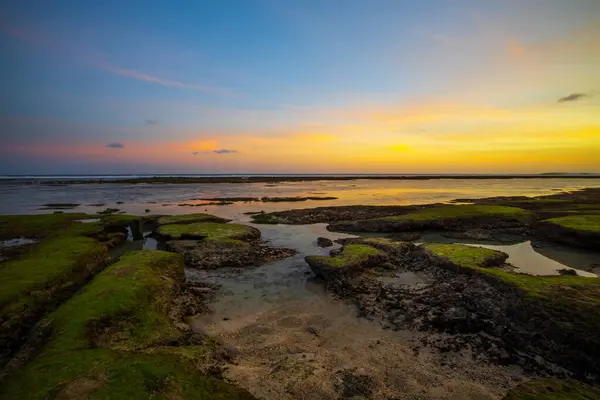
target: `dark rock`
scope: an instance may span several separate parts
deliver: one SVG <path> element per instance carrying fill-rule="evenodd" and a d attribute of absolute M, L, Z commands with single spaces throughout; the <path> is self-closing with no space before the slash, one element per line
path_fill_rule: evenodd
<path fill-rule="evenodd" d="M 173 240 L 166 243 L 167 250 L 182 254 L 188 267 L 202 269 L 214 269 L 224 267 L 244 267 L 260 265 L 269 262 L 289 257 L 295 254 L 295 250 L 284 248 L 275 248 L 257 245 L 245 245 L 224 241 L 180 240 Z"/>
<path fill-rule="evenodd" d="M 317 240 L 317 245 L 324 248 L 333 246 L 333 241 L 327 238 L 323 237 L 318 237 Z"/>
<path fill-rule="evenodd" d="M 560 275 L 569 276 L 576 276 L 578 275 L 576 270 L 568 268 L 563 268 L 565 269 L 559 269 L 558 271 Z"/>
<path fill-rule="evenodd" d="M 111 214 L 116 213 L 120 211 L 120 209 L 112 208 L 107 208 L 104 210 L 97 213 L 100 214 Z"/>
<path fill-rule="evenodd" d="M 319 334 L 315 327 L 310 326 L 305 328 L 305 332 L 309 333 L 315 336 L 319 337 Z"/>
<path fill-rule="evenodd" d="M 145 209 L 146 214 L 147 213 L 151 212 L 151 210 L 149 209 Z"/>
<path fill-rule="evenodd" d="M 117 201 L 116 204 L 120 204 L 118 205 L 123 204 L 125 203 L 122 201 Z"/>
<path fill-rule="evenodd" d="M 221 346 L 215 351 L 215 356 L 224 360 L 230 362 L 234 361 L 239 355 L 240 354 L 239 349 L 235 346 L 231 344 L 225 344 Z"/>

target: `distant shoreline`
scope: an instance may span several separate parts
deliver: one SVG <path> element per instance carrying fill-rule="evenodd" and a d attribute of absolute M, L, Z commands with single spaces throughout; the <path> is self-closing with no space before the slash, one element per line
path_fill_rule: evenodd
<path fill-rule="evenodd" d="M 270 183 L 316 181 L 345 181 L 366 179 L 373 180 L 454 180 L 465 179 L 476 180 L 501 179 L 600 179 L 600 174 L 537 174 L 515 175 L 441 175 L 436 175 L 226 175 L 220 176 L 216 175 L 208 176 L 131 176 L 104 176 L 97 178 L 91 178 L 90 176 L 74 177 L 69 176 L 62 179 L 58 176 L 45 177 L 41 176 L 13 177 L 0 177 L 0 183 L 16 183 L 54 185 L 77 184 L 187 184 L 210 183 Z"/>

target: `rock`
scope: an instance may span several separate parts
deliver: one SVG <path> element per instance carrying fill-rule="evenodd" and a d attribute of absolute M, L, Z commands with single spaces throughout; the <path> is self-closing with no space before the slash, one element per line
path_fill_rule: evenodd
<path fill-rule="evenodd" d="M 310 326 L 305 328 L 305 332 L 309 333 L 317 337 L 319 337 L 319 334 L 315 327 Z"/>
<path fill-rule="evenodd" d="M 327 238 L 323 237 L 318 237 L 317 240 L 317 245 L 322 248 L 329 247 L 333 246 L 333 241 Z"/>
<path fill-rule="evenodd" d="M 233 360 L 238 357 L 240 353 L 239 349 L 235 346 L 231 344 L 225 344 L 221 346 L 215 351 L 215 356 L 229 362 L 235 361 Z"/>
<path fill-rule="evenodd" d="M 148 213 L 150 212 L 150 209 L 148 208 L 147 207 L 144 211 Z"/>
<path fill-rule="evenodd" d="M 563 268 L 565 269 L 559 269 L 558 272 L 560 275 L 567 276 L 576 276 L 578 275 L 576 270 L 567 268 Z"/>
<path fill-rule="evenodd" d="M 123 204 L 125 203 L 122 201 L 117 201 L 116 204 L 120 204 L 118 205 Z"/>
<path fill-rule="evenodd" d="M 273 248 L 265 246 L 255 245 L 250 245 L 233 241 L 191 240 L 174 240 L 166 243 L 167 250 L 182 254 L 188 267 L 202 269 L 213 269 L 225 267 L 244 267 L 260 265 L 267 262 L 289 257 L 296 253 L 295 250 L 283 248 Z"/>
<path fill-rule="evenodd" d="M 100 214 L 111 214 L 116 213 L 120 211 L 120 209 L 114 208 L 107 208 L 104 210 L 97 213 Z"/>

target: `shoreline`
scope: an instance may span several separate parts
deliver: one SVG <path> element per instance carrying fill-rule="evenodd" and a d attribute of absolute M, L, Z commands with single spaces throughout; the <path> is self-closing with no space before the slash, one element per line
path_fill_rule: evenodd
<path fill-rule="evenodd" d="M 268 175 L 226 176 L 142 176 L 130 178 L 121 178 L 117 176 L 109 178 L 93 179 L 86 178 L 58 179 L 39 177 L 22 177 L 0 178 L 0 183 L 15 183 L 53 185 L 82 184 L 185 184 L 212 183 L 270 183 L 293 182 L 330 181 L 377 180 L 482 180 L 509 179 L 600 179 L 600 174 L 532 174 L 482 175 L 441 174 L 429 175 L 408 175 Z"/>

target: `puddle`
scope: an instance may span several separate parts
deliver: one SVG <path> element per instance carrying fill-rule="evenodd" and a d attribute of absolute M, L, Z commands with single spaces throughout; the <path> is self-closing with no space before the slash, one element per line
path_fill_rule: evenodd
<path fill-rule="evenodd" d="M 579 276 L 598 277 L 597 274 L 573 268 L 567 265 L 560 263 L 537 252 L 532 246 L 530 241 L 520 243 L 511 245 L 499 245 L 477 244 L 466 243 L 467 245 L 481 247 L 501 251 L 509 255 L 507 262 L 511 264 L 516 268 L 514 272 L 524 273 L 534 275 L 560 275 L 558 270 L 565 269 L 572 269 L 576 271 Z"/>
<path fill-rule="evenodd" d="M 37 243 L 37 240 L 26 238 L 16 238 L 12 239 L 3 241 L 0 241 L 0 247 L 14 247 L 33 244 Z"/>
<path fill-rule="evenodd" d="M 87 219 L 75 220 L 75 222 L 88 223 L 92 223 L 99 222 L 102 220 L 98 218 L 89 218 L 91 219 Z"/>
<path fill-rule="evenodd" d="M 151 237 L 146 237 L 152 232 L 144 232 L 144 240 L 132 241 L 132 235 L 131 231 L 128 227 L 128 236 L 125 242 L 124 242 L 119 246 L 115 248 L 109 250 L 109 254 L 112 259 L 116 260 L 120 257 L 127 252 L 139 250 L 163 250 L 162 244 L 155 239 Z"/>

